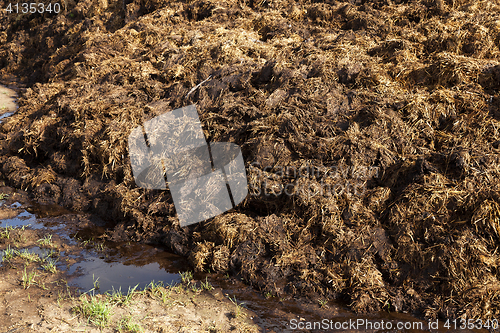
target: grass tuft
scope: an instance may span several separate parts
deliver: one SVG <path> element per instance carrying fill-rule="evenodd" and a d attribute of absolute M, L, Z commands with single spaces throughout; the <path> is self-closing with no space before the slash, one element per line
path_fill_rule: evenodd
<path fill-rule="evenodd" d="M 243 307 L 245 303 L 243 302 L 239 302 L 237 301 L 235 295 L 233 299 L 229 296 L 228 297 L 228 298 L 236 307 L 234 314 L 234 317 L 238 318 L 244 315 L 243 308 Z"/>
<path fill-rule="evenodd" d="M 38 240 L 37 243 L 38 243 L 42 246 L 52 247 L 53 245 L 52 238 L 52 234 L 48 234 L 44 236 L 44 238 Z"/>
<path fill-rule="evenodd" d="M 52 273 L 57 273 L 56 260 L 48 258 L 46 261 L 46 263 L 42 265 L 42 268 L 46 271 Z"/>
<path fill-rule="evenodd" d="M 208 283 L 207 276 L 205 282 L 201 281 L 201 288 L 204 290 L 210 291 L 214 289 L 213 285 L 209 282 Z"/>
<path fill-rule="evenodd" d="M 93 292 L 100 289 L 100 286 L 99 277 L 95 278 L 94 273 L 93 276 L 93 289 L 90 290 Z"/>
<path fill-rule="evenodd" d="M 30 271 L 32 272 L 28 273 L 25 266 L 21 282 L 21 283 L 24 289 L 28 289 L 31 285 L 35 284 L 35 279 L 37 275 L 35 271 Z"/>
<path fill-rule="evenodd" d="M 104 328 L 109 325 L 112 313 L 112 309 L 113 305 L 106 299 L 98 300 L 98 296 L 94 296 L 82 295 L 80 298 L 80 304 L 73 310 L 78 314 L 85 318 L 92 324 L 100 328 Z"/>
<path fill-rule="evenodd" d="M 189 286 L 190 283 L 193 278 L 193 272 L 191 271 L 187 271 L 185 272 L 181 272 L 180 274 L 182 282 Z"/>
<path fill-rule="evenodd" d="M 127 294 L 123 294 L 122 290 L 121 292 L 121 286 L 117 291 L 113 286 L 111 293 L 107 292 L 106 295 L 110 297 L 113 304 L 128 305 L 132 300 L 133 295 L 138 287 L 140 285 L 138 284 L 131 288 L 129 287 Z"/>
<path fill-rule="evenodd" d="M 31 252 L 30 253 L 28 249 L 25 249 L 21 250 L 17 250 L 15 251 L 18 257 L 28 262 L 28 263 L 33 262 L 37 262 L 41 259 L 40 258 L 36 253 Z"/>
<path fill-rule="evenodd" d="M 318 302 L 319 306 L 322 308 L 326 306 L 328 302 L 328 299 L 319 299 Z"/>
<path fill-rule="evenodd" d="M 9 261 L 13 258 L 15 257 L 16 251 L 10 247 L 10 245 L 3 251 L 2 256 L 2 261 Z"/>
<path fill-rule="evenodd" d="M 1 228 L 0 231 L 0 238 L 10 239 L 11 233 L 14 229 L 13 227 L 7 226 L 5 228 Z"/>

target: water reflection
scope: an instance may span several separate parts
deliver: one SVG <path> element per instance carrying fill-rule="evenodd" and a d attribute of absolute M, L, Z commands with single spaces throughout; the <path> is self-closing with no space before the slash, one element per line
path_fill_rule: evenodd
<path fill-rule="evenodd" d="M 4 219 L 0 221 L 0 227 L 4 228 L 11 227 L 19 227 L 17 228 L 25 227 L 29 226 L 34 229 L 39 229 L 44 227 L 43 224 L 38 222 L 35 215 L 26 211 L 24 211 L 15 217 L 7 219 Z"/>
<path fill-rule="evenodd" d="M 139 289 L 144 289 L 153 281 L 157 282 L 162 281 L 164 285 L 171 284 L 175 284 L 181 282 L 179 272 L 187 269 L 186 264 L 184 259 L 180 257 L 151 246 L 138 244 L 116 243 L 104 243 L 105 250 L 98 255 L 94 251 L 90 251 L 85 257 L 85 261 L 76 263 L 69 268 L 69 274 L 79 273 L 80 275 L 74 278 L 70 279 L 69 283 L 77 286 L 84 291 L 91 290 L 94 286 L 94 281 L 98 278 L 99 286 L 98 293 L 121 289 L 124 293 L 137 285 Z"/>

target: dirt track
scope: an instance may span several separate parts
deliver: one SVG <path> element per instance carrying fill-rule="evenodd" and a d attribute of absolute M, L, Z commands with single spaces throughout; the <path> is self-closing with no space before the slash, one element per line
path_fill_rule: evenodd
<path fill-rule="evenodd" d="M 443 0 L 413 1 L 329 1 L 324 3 L 251 1 L 110 1 L 92 5 L 90 1 L 67 2 L 64 13 L 0 16 L 0 75 L 20 77 L 27 89 L 19 98 L 19 111 L 0 125 L 0 164 L 3 177 L 13 186 L 29 190 L 38 201 L 59 203 L 73 210 L 91 211 L 117 223 L 111 237 L 163 243 L 178 253 L 189 257 L 198 270 L 229 271 L 264 292 L 343 299 L 356 311 L 366 312 L 384 309 L 417 312 L 429 317 L 499 318 L 500 313 L 499 254 L 500 226 L 499 171 L 500 5 L 498 1 Z M 230 141 L 242 146 L 252 193 L 236 210 L 191 227 L 180 228 L 169 192 L 136 188 L 131 172 L 126 140 L 132 128 L 160 113 L 193 103 L 197 105 L 208 141 Z M 338 191 L 316 194 L 295 189 L 285 196 L 281 188 L 288 184 L 294 189 L 333 188 Z M 190 89 L 210 77 L 205 83 L 188 96 Z M 301 176 L 283 170 L 302 170 Z"/>

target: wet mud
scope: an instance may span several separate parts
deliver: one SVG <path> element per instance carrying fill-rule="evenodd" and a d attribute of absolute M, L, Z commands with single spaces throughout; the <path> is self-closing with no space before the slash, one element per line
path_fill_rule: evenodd
<path fill-rule="evenodd" d="M 198 272 L 220 272 L 237 278 L 264 294 L 340 300 L 355 312 L 406 311 L 431 319 L 462 317 L 488 320 L 500 316 L 499 251 L 500 228 L 499 175 L 500 2 L 496 1 L 327 1 L 320 3 L 305 1 L 134 1 L 107 1 L 94 6 L 91 1 L 69 1 L 60 15 L 4 16 L 0 19 L 0 76 L 6 79 L 15 74 L 26 89 L 18 96 L 19 110 L 0 124 L 0 171 L 5 183 L 27 191 L 39 204 L 59 204 L 72 211 L 95 213 L 110 230 L 105 237 L 111 241 L 134 241 L 159 245 L 187 258 Z M 132 129 L 163 112 L 195 103 L 208 141 L 233 142 L 241 146 L 246 165 L 250 193 L 242 204 L 229 212 L 202 223 L 181 229 L 169 191 L 139 189 L 133 180 L 126 140 Z"/>
<path fill-rule="evenodd" d="M 14 114 L 14 113 L 17 109 L 16 99 L 17 95 L 15 91 L 6 87 L 2 86 L 0 86 L 0 121 L 5 118 L 10 116 Z"/>
<path fill-rule="evenodd" d="M 75 214 L 59 206 L 42 206 L 31 202 L 23 192 L 2 186 L 0 241 L 0 330 L 4 332 L 41 332 L 58 331 L 115 332 L 120 331 L 163 332 L 224 331 L 243 332 L 258 332 L 261 328 L 251 321 L 256 315 L 229 298 L 221 289 L 215 288 L 205 279 L 206 287 L 202 289 L 200 281 L 181 279 L 181 273 L 190 269 L 186 259 L 152 246 L 131 242 L 117 243 L 104 240 L 105 228 L 98 224 L 99 220 L 87 214 Z M 101 317 L 92 316 L 92 312 L 80 311 L 90 299 L 91 304 L 99 303 L 107 308 L 108 314 L 101 313 Z M 97 306 L 93 311 L 99 312 Z"/>
<path fill-rule="evenodd" d="M 183 283 L 180 273 L 191 270 L 188 259 L 169 253 L 162 248 L 138 243 L 106 241 L 105 233 L 109 230 L 92 222 L 92 216 L 85 214 L 74 214 L 57 205 L 44 206 L 28 201 L 19 202 L 12 199 L 4 199 L 0 207 L 5 211 L 10 209 L 12 217 L 0 217 L 2 243 L 17 239 L 14 244 L 0 244 L 0 268 L 6 276 L 15 269 L 19 260 L 8 259 L 7 253 L 12 245 L 21 253 L 31 253 L 41 258 L 51 257 L 56 262 L 57 276 L 60 281 L 65 281 L 74 294 L 108 295 L 118 292 L 126 295 L 134 291 L 148 290 L 153 285 L 175 286 Z M 396 327 L 397 323 L 405 323 L 409 325 L 421 324 L 422 329 L 400 329 L 397 331 L 406 333 L 421 332 L 450 332 L 444 326 L 444 322 L 440 321 L 437 329 L 428 330 L 426 321 L 408 314 L 382 311 L 366 315 L 358 315 L 349 310 L 347 306 L 337 302 L 325 300 L 321 303 L 290 297 L 276 297 L 270 294 L 263 295 L 236 278 L 218 273 L 207 273 L 199 272 L 193 276 L 194 281 L 209 282 L 220 294 L 231 297 L 248 311 L 251 320 L 263 332 L 296 332 L 295 324 L 301 322 L 321 322 L 326 319 L 333 324 L 362 320 L 378 323 L 383 322 L 390 323 Z M 37 295 L 37 291 L 32 289 L 45 290 L 39 276 L 35 286 L 18 295 L 26 300 Z M 33 240 L 45 237 L 51 235 L 52 246 L 44 246 L 38 242 L 33 245 Z M 4 191 L 15 197 L 18 192 L 3 186 Z M 380 329 L 361 329 L 367 332 L 382 332 L 387 330 Z M 344 332 L 358 332 L 358 329 L 343 329 Z M 213 302 L 206 300 L 208 308 L 214 306 Z M 5 240 L 5 232 L 10 232 L 11 236 Z M 486 332 L 486 330 L 470 330 L 470 332 Z M 302 329 L 307 332 L 325 331 Z M 21 196 L 20 201 L 27 197 Z"/>

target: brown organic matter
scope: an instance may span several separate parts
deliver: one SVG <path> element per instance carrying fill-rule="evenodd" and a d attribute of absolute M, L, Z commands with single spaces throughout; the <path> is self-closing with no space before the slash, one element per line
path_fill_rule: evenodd
<path fill-rule="evenodd" d="M 72 210 L 93 212 L 117 224 L 111 237 L 161 243 L 189 258 L 198 270 L 229 271 L 264 292 L 343 299 L 357 312 L 384 310 L 415 311 L 431 318 L 464 315 L 468 318 L 497 318 L 500 314 L 499 252 L 500 230 L 499 184 L 500 100 L 500 0 L 332 1 L 164 1 L 160 0 L 104 1 L 66 1 L 60 14 L 5 15 L 0 18 L 0 73 L 2 77 L 19 76 L 26 90 L 20 92 L 19 110 L 0 125 L 0 171 L 8 184 L 30 191 L 40 202 L 61 204 Z M 208 141 L 237 143 L 243 150 L 251 193 L 238 208 L 202 223 L 181 229 L 169 191 L 136 188 L 128 158 L 127 138 L 133 128 L 163 112 L 196 103 Z M 280 171 L 309 170 L 299 175 Z M 310 192 L 296 189 L 323 189 L 335 190 Z"/>

